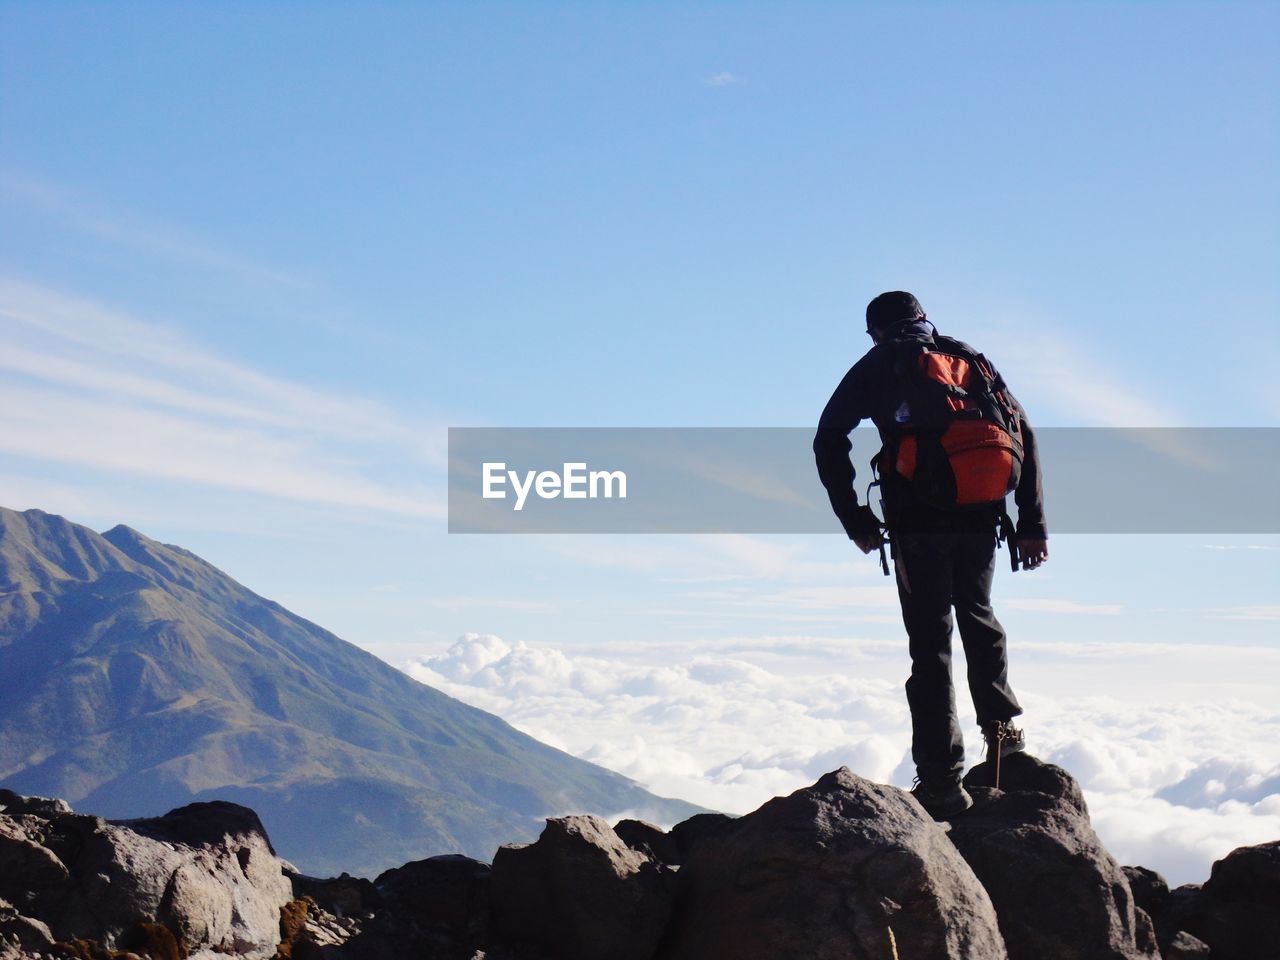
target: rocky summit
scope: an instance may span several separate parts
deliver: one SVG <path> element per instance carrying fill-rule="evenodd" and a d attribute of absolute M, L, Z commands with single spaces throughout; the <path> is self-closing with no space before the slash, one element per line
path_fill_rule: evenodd
<path fill-rule="evenodd" d="M 1150 960 L 1201 957 L 1229 960 L 1275 959 L 1280 938 L 1280 842 L 1236 850 L 1216 864 L 1206 883 L 1171 890 L 1152 870 L 1117 864 L 1097 840 L 1079 786 L 1066 771 L 1025 754 L 1005 759 L 999 791 L 981 764 L 968 777 L 976 805 L 950 824 L 935 823 L 904 790 L 867 781 L 845 767 L 741 817 L 699 814 L 666 831 L 637 819 L 611 824 L 588 815 L 549 819 L 536 842 L 499 847 L 490 864 L 455 854 L 414 861 L 369 879 L 307 877 L 276 856 L 254 812 L 228 802 L 195 803 L 154 819 L 111 822 L 74 813 L 64 801 L 0 795 L 0 958 L 295 958 L 299 960 L 692 960 L 916 960 Z"/>

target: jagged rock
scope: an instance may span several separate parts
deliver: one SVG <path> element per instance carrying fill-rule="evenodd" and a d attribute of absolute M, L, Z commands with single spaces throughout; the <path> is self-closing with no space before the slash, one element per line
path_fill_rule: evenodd
<path fill-rule="evenodd" d="M 1178 930 L 1184 929 L 1198 917 L 1201 909 L 1202 884 L 1185 884 L 1171 891 L 1167 899 L 1161 921 L 1162 927 L 1169 936 Z"/>
<path fill-rule="evenodd" d="M 1166 880 L 1154 871 L 1141 866 L 1122 866 L 1122 870 L 1129 884 L 1134 903 L 1135 917 L 1135 942 L 1142 955 L 1149 955 L 1152 951 L 1151 936 L 1155 938 L 1155 952 L 1163 956 L 1168 945 L 1178 931 L 1167 929 L 1166 909 L 1170 894 Z"/>
<path fill-rule="evenodd" d="M 1148 913 L 1136 905 L 1134 911 L 1134 945 L 1138 956 L 1158 960 L 1161 956 L 1159 941 L 1153 920 Z"/>
<path fill-rule="evenodd" d="M 1128 881 L 1135 904 L 1149 914 L 1154 920 L 1165 912 L 1171 893 L 1166 880 L 1156 871 L 1143 867 L 1126 865 L 1121 868 Z"/>
<path fill-rule="evenodd" d="M 362 924 L 358 933 L 347 941 L 341 956 L 361 960 L 395 960 L 407 956 L 431 957 L 435 960 L 470 960 L 484 945 L 488 935 L 489 915 L 489 865 L 463 856 L 447 855 L 412 862 L 381 874 L 373 883 L 377 897 L 377 912 Z"/>
<path fill-rule="evenodd" d="M 1091 826 L 1081 789 L 1065 770 L 1021 752 L 1003 759 L 1000 790 L 990 789 L 990 771 L 985 763 L 975 766 L 965 779 L 976 805 L 953 823 L 950 838 L 987 890 L 995 907 L 1011 960 L 1159 960 L 1149 918 L 1137 915 L 1126 874 L 1104 849 Z"/>
<path fill-rule="evenodd" d="M 1203 922 L 1203 910 L 1205 903 L 1202 884 L 1186 884 L 1168 892 L 1167 896 L 1156 899 L 1155 904 L 1159 912 L 1155 917 L 1159 945 L 1163 959 L 1187 957 L 1199 958 L 1209 955 L 1209 946 L 1187 929 Z"/>
<path fill-rule="evenodd" d="M 590 815 L 550 819 L 535 844 L 501 847 L 494 858 L 491 882 L 494 932 L 500 941 L 527 943 L 547 948 L 563 960 L 650 960 L 670 915 L 672 900 L 668 869 L 650 857 L 627 846 L 606 822 Z"/>
<path fill-rule="evenodd" d="M 1213 865 L 1210 877 L 1202 887 L 1187 886 L 1174 891 L 1172 910 L 1182 928 L 1208 945 L 1214 960 L 1271 960 L 1280 955 L 1280 840 L 1255 846 L 1238 848 Z"/>
<path fill-rule="evenodd" d="M 675 836 L 659 827 L 644 821 L 632 819 L 625 819 L 618 822 L 613 828 L 618 837 L 632 849 L 642 853 L 659 862 L 669 865 L 674 865 L 680 863 L 681 857 Z"/>
<path fill-rule="evenodd" d="M 0 812 L 6 812 L 13 816 L 20 813 L 29 813 L 39 815 L 69 814 L 73 812 L 72 807 L 64 800 L 60 798 L 34 797 L 25 797 L 7 789 L 0 789 Z"/>
<path fill-rule="evenodd" d="M 619 837 L 630 847 L 670 867 L 677 867 L 684 862 L 692 849 L 704 839 L 722 834 L 733 826 L 737 818 L 719 813 L 702 813 L 675 824 L 669 832 L 647 822 L 638 820 L 622 820 L 613 828 Z"/>
<path fill-rule="evenodd" d="M 336 878 L 315 878 L 292 872 L 288 874 L 296 898 L 310 898 L 321 910 L 341 918 L 362 918 L 371 916 L 380 905 L 380 897 L 372 881 L 345 873 Z"/>
<path fill-rule="evenodd" d="M 1192 902 L 1187 897 L 1199 897 L 1200 885 L 1189 886 L 1176 892 L 1170 890 L 1164 878 L 1152 869 L 1138 866 L 1123 866 L 1123 871 L 1129 882 L 1136 910 L 1148 914 L 1154 926 L 1160 956 L 1167 960 L 1174 958 L 1199 958 L 1208 956 L 1208 945 L 1181 928 L 1186 910 L 1176 904 Z"/>
<path fill-rule="evenodd" d="M 10 903 L 0 898 L 0 960 L 13 960 L 39 953 L 53 946 L 54 939 L 47 925 L 40 921 L 24 916 Z"/>
<path fill-rule="evenodd" d="M 347 917 L 339 917 L 325 910 L 308 896 L 287 903 L 282 909 L 280 921 L 280 942 L 273 960 L 318 960 L 322 958 L 337 958 L 349 956 L 341 948 L 360 933 L 360 920 Z"/>
<path fill-rule="evenodd" d="M 0 896 L 12 904 L 21 916 L 46 924 L 54 940 L 85 943 L 102 950 L 129 949 L 128 943 L 141 938 L 158 957 L 167 949 L 163 934 L 140 925 L 154 924 L 168 931 L 181 954 L 215 951 L 249 957 L 270 957 L 279 941 L 280 908 L 292 898 L 290 886 L 256 815 L 249 809 L 222 802 L 194 804 L 161 817 L 115 823 L 67 812 L 64 805 L 41 802 L 5 802 L 6 811 L 0 812 Z"/>
<path fill-rule="evenodd" d="M 25 912 L 30 900 L 40 895 L 41 891 L 57 890 L 70 882 L 70 873 L 61 859 L 44 845 L 40 827 L 44 822 L 36 817 L 25 815 L 18 817 L 0 814 L 0 872 L 0 895 L 9 897 L 17 908 Z"/>
<path fill-rule="evenodd" d="M 342 951 L 332 951 L 328 948 L 339 947 L 350 942 L 360 934 L 361 930 L 359 921 L 349 918 L 337 917 L 309 904 L 302 934 L 308 949 L 299 953 L 296 948 L 293 954 L 294 960 L 305 960 L 309 956 L 333 956 L 340 955 Z"/>
<path fill-rule="evenodd" d="M 1205 942 L 1185 931 L 1178 931 L 1167 943 L 1162 944 L 1161 955 L 1164 960 L 1208 960 L 1212 957 L 1216 956 Z"/>
<path fill-rule="evenodd" d="M 676 862 L 680 864 L 697 845 L 707 839 L 723 835 L 733 828 L 738 818 L 720 813 L 702 813 L 693 816 L 673 826 L 670 832 L 676 843 L 679 856 Z"/>
<path fill-rule="evenodd" d="M 188 960 L 190 955 L 181 948 L 173 934 L 160 924 L 138 923 L 122 936 L 117 945 L 119 949 L 108 947 L 97 941 L 79 938 L 55 942 L 45 938 L 48 929 L 29 918 L 19 918 L 24 922 L 42 928 L 35 937 L 23 943 L 11 942 L 0 932 L 0 960 Z M 217 955 L 202 952 L 196 960 L 206 960 Z M 7 922 L 0 916 L 0 927 L 4 927 Z"/>
<path fill-rule="evenodd" d="M 309 941 L 306 929 L 309 909 L 315 905 L 313 901 L 306 898 L 292 900 L 282 907 L 280 919 L 280 942 L 277 948 L 276 960 L 293 960 L 296 954 L 300 958 L 305 952 L 305 946 Z"/>
<path fill-rule="evenodd" d="M 489 865 L 461 855 L 443 855 L 409 863 L 381 874 L 374 883 L 388 912 L 400 914 L 429 932 L 435 931 L 477 943 L 482 941 L 488 925 L 489 890 L 491 869 Z"/>
<path fill-rule="evenodd" d="M 906 958 L 998 960 L 1007 956 L 989 897 L 942 830 L 905 791 L 867 781 L 842 768 L 824 776 L 814 785 L 776 799 L 729 824 L 721 824 L 693 845 L 680 872 L 686 888 L 661 955 L 672 960 L 804 958 L 814 960 L 885 960 L 896 955 Z"/>
<path fill-rule="evenodd" d="M 189 953 L 185 950 L 171 931 L 166 927 L 158 923 L 138 922 L 121 940 L 119 945 L 126 952 L 137 954 L 148 960 L 187 960 Z"/>

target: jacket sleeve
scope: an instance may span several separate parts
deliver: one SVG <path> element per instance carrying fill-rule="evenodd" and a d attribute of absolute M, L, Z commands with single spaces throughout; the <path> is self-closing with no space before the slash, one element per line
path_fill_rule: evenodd
<path fill-rule="evenodd" d="M 1047 529 L 1045 521 L 1042 475 L 1036 436 L 1020 404 L 1010 395 L 1020 415 L 1024 454 L 1020 480 L 1014 494 L 1018 515 L 1015 534 L 1020 538 L 1031 539 L 1047 539 Z"/>
<path fill-rule="evenodd" d="M 813 443 L 813 449 L 819 478 L 827 491 L 832 508 L 850 539 L 866 532 L 859 517 L 857 496 L 854 487 L 855 471 L 849 456 L 852 446 L 849 435 L 860 421 L 871 418 L 876 387 L 870 353 L 849 370 L 832 395 L 821 415 Z"/>

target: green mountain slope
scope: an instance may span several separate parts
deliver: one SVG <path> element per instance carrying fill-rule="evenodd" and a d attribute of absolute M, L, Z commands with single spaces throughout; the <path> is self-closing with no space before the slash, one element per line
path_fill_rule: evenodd
<path fill-rule="evenodd" d="M 0 510 L 0 785 L 21 793 L 65 797 L 79 809 L 111 817 L 148 816 L 194 800 L 224 798 L 257 809 L 279 852 L 305 872 L 369 874 L 423 856 L 456 851 L 487 860 L 500 843 L 535 837 L 543 818 L 570 812 L 630 813 L 667 822 L 698 812 L 692 805 L 653 796 L 628 779 L 540 743 L 497 718 L 423 685 L 373 656 L 245 588 L 187 550 L 158 543 L 122 525 L 102 534 L 40 511 Z"/>

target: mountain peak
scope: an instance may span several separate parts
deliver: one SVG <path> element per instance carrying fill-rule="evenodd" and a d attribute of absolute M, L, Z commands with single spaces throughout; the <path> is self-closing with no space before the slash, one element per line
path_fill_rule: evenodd
<path fill-rule="evenodd" d="M 17 511 L 0 506 L 0 589 L 9 584 L 21 584 L 29 590 L 46 589 L 54 582 L 65 580 L 92 580 L 105 572 L 128 568 L 127 559 L 109 541 L 90 529 L 71 522 L 61 516 L 36 509 Z M 0 643 L 4 642 L 3 623 L 0 619 Z"/>
<path fill-rule="evenodd" d="M 150 541 L 145 536 L 135 529 L 124 524 L 117 524 L 117 525 L 102 533 L 103 537 L 115 543 L 122 541 Z"/>
<path fill-rule="evenodd" d="M 174 584 L 192 590 L 211 589 L 225 594 L 227 583 L 235 583 L 230 577 L 189 551 L 154 540 L 126 525 L 120 524 L 104 532 L 101 536 L 133 561 L 149 569 Z"/>
<path fill-rule="evenodd" d="M 310 870 L 343 869 L 375 873 L 408 857 L 458 851 L 486 854 L 522 826 L 529 839 L 539 819 L 575 808 L 607 813 L 640 808 L 652 819 L 672 822 L 697 808 L 652 796 L 632 781 L 535 741 L 496 717 L 453 699 L 257 594 L 189 551 L 160 543 L 122 524 L 102 534 L 40 511 L 6 512 L 0 532 L 0 785 L 25 793 L 63 796 L 105 817 L 138 817 L 217 797 L 256 807 L 287 857 Z"/>

